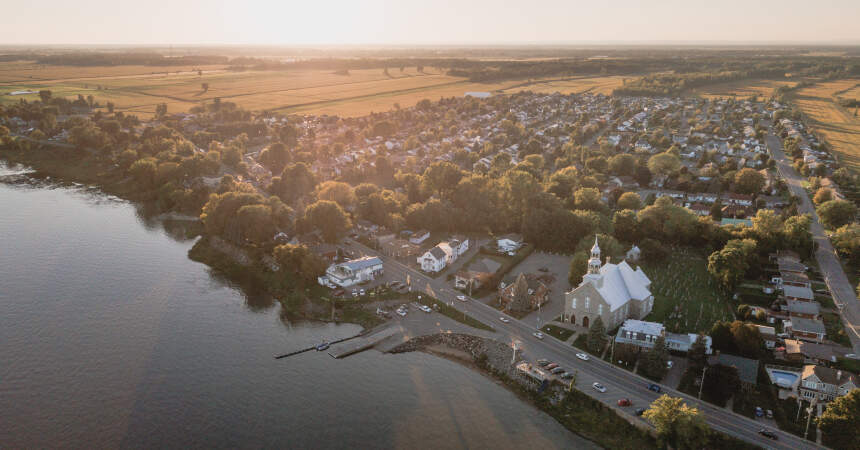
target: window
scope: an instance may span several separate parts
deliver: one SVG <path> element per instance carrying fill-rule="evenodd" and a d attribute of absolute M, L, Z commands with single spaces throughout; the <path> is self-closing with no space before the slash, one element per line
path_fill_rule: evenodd
<path fill-rule="evenodd" d="M 586 311 L 589 311 L 590 305 L 590 298 L 588 297 L 586 297 L 585 302 L 585 306 L 584 306 Z"/>
<path fill-rule="evenodd" d="M 577 299 L 574 297 L 572 300 L 572 308 L 575 309 L 577 308 Z"/>
<path fill-rule="evenodd" d="M 598 315 L 602 315 L 603 313 L 603 304 L 600 304 L 598 307 Z"/>

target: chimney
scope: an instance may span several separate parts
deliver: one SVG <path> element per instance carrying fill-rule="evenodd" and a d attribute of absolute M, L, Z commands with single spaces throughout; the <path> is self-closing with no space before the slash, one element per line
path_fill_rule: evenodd
<path fill-rule="evenodd" d="M 606 264 L 609 264 L 611 260 L 611 256 L 607 256 L 606 259 Z"/>

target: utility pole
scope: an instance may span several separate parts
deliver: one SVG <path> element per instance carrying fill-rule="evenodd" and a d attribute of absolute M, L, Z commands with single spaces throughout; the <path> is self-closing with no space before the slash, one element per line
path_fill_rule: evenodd
<path fill-rule="evenodd" d="M 804 435 L 804 439 L 807 439 L 810 424 L 813 410 L 817 399 L 817 397 L 813 397 L 813 399 L 810 404 L 810 405 L 807 409 L 808 416 L 807 418 L 807 422 Z"/>
<path fill-rule="evenodd" d="M 703 386 L 704 384 L 704 380 L 707 367 L 703 367 L 703 373 L 702 378 L 700 384 L 700 390 L 699 388 L 698 398 L 701 400 Z"/>

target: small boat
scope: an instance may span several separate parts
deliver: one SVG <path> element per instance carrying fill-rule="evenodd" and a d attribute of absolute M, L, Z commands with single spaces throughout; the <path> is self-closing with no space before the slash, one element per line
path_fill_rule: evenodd
<path fill-rule="evenodd" d="M 324 341 L 325 342 L 323 342 L 319 344 L 315 347 L 317 351 L 322 351 L 327 350 L 330 346 L 330 344 L 329 343 Z"/>

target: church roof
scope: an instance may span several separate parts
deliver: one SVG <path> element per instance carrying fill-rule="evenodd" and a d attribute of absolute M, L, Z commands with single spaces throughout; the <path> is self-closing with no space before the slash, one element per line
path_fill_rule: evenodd
<path fill-rule="evenodd" d="M 651 295 L 649 288 L 651 283 L 640 267 L 634 270 L 625 260 L 618 264 L 607 263 L 600 268 L 600 279 L 592 282 L 596 289 L 613 311 L 625 305 L 631 299 L 642 301 Z"/>

